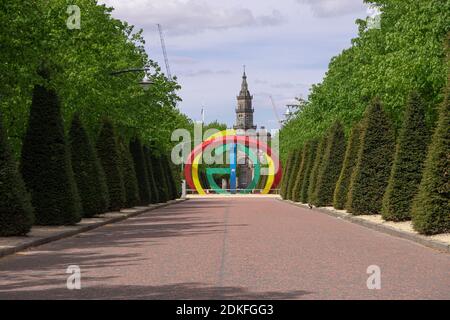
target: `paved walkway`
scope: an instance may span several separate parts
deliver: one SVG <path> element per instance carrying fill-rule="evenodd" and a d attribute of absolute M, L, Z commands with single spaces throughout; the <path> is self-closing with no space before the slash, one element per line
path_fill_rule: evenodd
<path fill-rule="evenodd" d="M 195 199 L 151 212 L 116 224 L 110 225 L 73 237 L 0 259 L 0 299 L 30 298 L 39 299 L 81 298 L 92 299 L 342 299 L 398 299 L 415 298 L 420 299 L 439 298 L 450 299 L 450 255 L 334 218 L 324 214 L 301 208 L 270 198 L 215 198 L 211 199 Z M 67 290 L 66 285 L 68 265 L 78 265 L 81 269 L 81 290 Z M 367 268 L 372 265 L 381 267 L 381 290 L 368 290 L 366 283 L 368 277 Z"/>

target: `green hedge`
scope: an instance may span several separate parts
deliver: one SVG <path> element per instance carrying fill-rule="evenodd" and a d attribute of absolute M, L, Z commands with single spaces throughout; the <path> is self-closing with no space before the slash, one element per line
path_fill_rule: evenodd
<path fill-rule="evenodd" d="M 300 202 L 300 198 L 301 186 L 304 179 L 305 167 L 306 167 L 308 152 L 308 143 L 306 143 L 301 152 L 301 161 L 299 161 L 299 164 L 297 170 L 297 174 L 293 176 L 294 182 L 294 186 L 292 192 L 292 201 L 296 202 Z"/>
<path fill-rule="evenodd" d="M 307 152 L 305 154 L 306 159 L 307 157 L 307 161 L 305 165 L 304 175 L 304 179 L 302 180 L 300 193 L 300 197 L 299 201 L 303 203 L 309 202 L 308 201 L 308 188 L 310 184 L 310 178 L 314 163 L 314 161 L 319 143 L 320 142 L 316 139 L 309 141 L 305 146 L 306 149 L 307 147 Z"/>
<path fill-rule="evenodd" d="M 134 138 L 130 144 L 130 151 L 132 155 L 134 163 L 138 185 L 139 191 L 140 204 L 145 206 L 151 203 L 151 197 L 149 181 L 148 172 L 148 167 L 144 155 L 143 148 L 141 142 L 138 138 Z"/>
<path fill-rule="evenodd" d="M 105 173 L 107 185 L 108 186 L 110 201 L 110 210 L 117 211 L 124 208 L 126 200 L 124 183 L 121 162 L 121 158 L 119 152 L 119 147 L 115 131 L 112 123 L 108 120 L 104 120 L 97 142 L 97 150 L 100 161 Z"/>
<path fill-rule="evenodd" d="M 283 199 L 286 199 L 287 193 L 287 189 L 289 180 L 289 176 L 291 168 L 293 162 L 294 154 L 295 154 L 294 151 L 290 151 L 288 157 L 285 167 L 284 166 L 282 181 L 280 193 Z"/>
<path fill-rule="evenodd" d="M 315 197 L 316 193 L 316 189 L 318 176 L 321 165 L 322 159 L 325 151 L 326 145 L 327 144 L 326 137 L 323 137 L 320 141 L 317 148 L 314 161 L 309 180 L 309 184 L 307 194 L 308 192 L 308 202 L 311 204 L 316 204 L 317 202 Z"/>
<path fill-rule="evenodd" d="M 388 186 L 383 199 L 382 215 L 384 220 L 391 221 L 405 221 L 411 219 L 411 209 L 413 200 L 418 190 L 422 175 L 423 167 L 423 163 L 426 157 L 427 145 L 429 141 L 429 132 L 426 125 L 425 118 L 425 107 L 423 102 L 417 93 L 413 93 L 410 98 L 405 114 L 403 124 L 397 144 L 396 152 Z"/>
<path fill-rule="evenodd" d="M 302 154 L 302 150 L 300 149 L 295 150 L 295 151 L 292 163 L 290 170 L 288 174 L 287 188 L 286 193 L 286 199 L 291 200 L 292 200 L 293 196 L 293 191 L 295 183 L 296 176 L 298 171 L 299 164 L 300 164 L 302 160 L 301 158 Z"/>
<path fill-rule="evenodd" d="M 11 236 L 20 236 L 25 235 L 30 231 L 34 218 L 34 214 L 29 194 L 26 192 L 24 183 L 19 173 L 14 159 L 11 152 L 3 127 L 2 120 L 0 116 L 0 237 Z"/>
<path fill-rule="evenodd" d="M 149 147 L 145 146 L 143 148 L 146 165 L 147 167 L 149 184 L 150 188 L 150 199 L 152 204 L 155 204 L 160 202 L 159 195 L 159 188 L 158 190 L 156 175 L 155 176 L 156 167 L 153 161 L 151 153 Z"/>
<path fill-rule="evenodd" d="M 343 165 L 334 193 L 333 207 L 339 210 L 347 209 L 347 203 L 348 195 L 352 174 L 356 165 L 359 150 L 360 142 L 361 130 L 359 124 L 356 124 L 352 129 L 348 142 Z"/>
<path fill-rule="evenodd" d="M 27 188 L 31 195 L 32 201 L 36 216 L 36 225 L 71 225 L 81 221 L 81 204 L 72 169 L 68 145 L 66 141 L 59 100 L 55 91 L 42 85 L 35 85 L 33 92 L 28 128 L 23 143 L 21 163 L 21 171 Z M 48 79 L 48 75 L 42 73 L 43 78 Z"/>
<path fill-rule="evenodd" d="M 125 208 L 134 207 L 140 204 L 139 190 L 136 173 L 132 156 L 129 150 L 129 144 L 121 143 L 120 144 L 120 150 L 123 176 L 125 192 Z"/>
<path fill-rule="evenodd" d="M 91 217 L 97 214 L 107 212 L 109 207 L 109 195 L 104 172 L 99 160 L 96 152 L 77 113 L 73 118 L 69 134 L 69 141 L 72 159 L 72 166 L 82 205 L 83 211 L 83 217 Z"/>
<path fill-rule="evenodd" d="M 439 118 L 437 126 L 431 142 L 430 147 L 425 163 L 424 171 L 418 194 L 413 203 L 412 216 L 414 229 L 421 233 L 429 235 L 450 232 L 450 188 L 449 177 L 450 159 L 449 155 L 450 145 L 450 74 L 449 76 L 445 101 L 440 108 Z"/>
<path fill-rule="evenodd" d="M 314 197 L 317 206 L 331 206 L 333 202 L 333 196 L 337 181 L 341 172 L 346 148 L 346 143 L 344 130 L 341 123 L 337 122 L 330 129 L 326 138 L 327 144 L 320 167 L 317 179 L 317 184 Z"/>
<path fill-rule="evenodd" d="M 378 99 L 374 99 L 369 106 L 366 112 L 362 125 L 362 130 L 361 145 L 359 151 L 357 164 L 352 176 L 349 197 L 349 207 L 353 215 L 374 214 L 380 214 L 382 206 L 382 199 L 387 186 L 391 170 L 395 145 L 395 140 L 392 125 L 384 111 L 381 103 Z"/>

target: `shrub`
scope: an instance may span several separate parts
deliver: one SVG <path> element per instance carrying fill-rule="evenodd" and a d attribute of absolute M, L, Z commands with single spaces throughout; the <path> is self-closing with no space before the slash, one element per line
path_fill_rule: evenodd
<path fill-rule="evenodd" d="M 139 191 L 140 205 L 147 205 L 151 203 L 151 198 L 149 182 L 148 171 L 148 167 L 145 159 L 143 150 L 141 142 L 137 137 L 131 141 L 130 146 L 130 151 L 132 155 L 134 163 L 138 185 Z"/>
<path fill-rule="evenodd" d="M 425 108 L 423 102 L 417 93 L 412 93 L 405 112 L 404 122 L 399 137 L 394 160 L 388 186 L 383 199 L 382 215 L 384 220 L 393 221 L 403 221 L 411 219 L 411 209 L 413 200 L 418 190 L 421 179 L 423 168 L 423 163 L 426 157 L 427 145 L 429 138 L 429 133 L 426 125 L 425 116 Z"/>
<path fill-rule="evenodd" d="M 361 145 L 359 151 L 357 164 L 352 176 L 349 197 L 349 208 L 353 215 L 374 214 L 380 214 L 382 205 L 382 199 L 387 186 L 393 159 L 393 151 L 395 148 L 395 140 L 391 123 L 384 111 L 381 103 L 378 99 L 374 99 L 369 106 L 366 112 L 362 125 L 362 130 Z"/>
<path fill-rule="evenodd" d="M 139 191 L 134 163 L 133 159 L 129 150 L 129 146 L 124 143 L 120 143 L 120 148 L 122 168 L 125 193 L 125 206 L 128 208 L 134 207 L 140 204 Z"/>
<path fill-rule="evenodd" d="M 288 156 L 288 158 L 285 165 L 283 174 L 281 188 L 280 193 L 283 199 L 286 199 L 288 183 L 289 179 L 289 174 L 293 160 L 294 156 L 294 151 L 291 151 Z"/>
<path fill-rule="evenodd" d="M 149 183 L 150 191 L 150 199 L 152 204 L 155 204 L 160 202 L 159 195 L 159 190 L 156 182 L 155 169 L 155 165 L 153 162 L 152 156 L 150 150 L 147 146 L 144 146 L 143 148 L 148 174 Z"/>
<path fill-rule="evenodd" d="M 106 180 L 109 192 L 110 202 L 110 210 L 117 211 L 124 207 L 126 199 L 125 198 L 125 192 L 123 176 L 121 164 L 121 158 L 119 152 L 119 148 L 114 128 L 112 124 L 109 120 L 104 120 L 97 142 L 97 150 L 100 161 L 105 173 Z"/>
<path fill-rule="evenodd" d="M 155 181 L 157 181 L 157 186 L 159 198 L 159 202 L 164 203 L 168 201 L 169 199 L 168 185 L 167 180 L 166 171 L 164 168 L 162 157 L 160 155 L 156 155 L 154 151 L 151 156 L 153 167 L 153 172 L 155 176 Z"/>
<path fill-rule="evenodd" d="M 315 197 L 316 193 L 315 193 L 317 182 L 318 175 L 321 164 L 321 163 L 326 146 L 326 137 L 323 137 L 320 141 L 317 148 L 316 152 L 313 166 L 311 170 L 310 179 L 308 189 L 308 202 L 312 204 L 316 203 Z"/>
<path fill-rule="evenodd" d="M 346 206 L 351 178 L 356 165 L 357 159 L 360 143 L 360 139 L 361 133 L 359 123 L 353 127 L 349 137 L 346 151 L 342 169 L 334 192 L 334 198 L 333 205 L 335 209 L 341 210 L 347 207 Z"/>
<path fill-rule="evenodd" d="M 305 155 L 307 159 L 305 166 L 304 174 L 304 178 L 301 183 L 300 197 L 299 201 L 303 203 L 309 202 L 308 201 L 308 189 L 310 182 L 310 178 L 312 169 L 314 164 L 314 160 L 316 155 L 319 142 L 318 140 L 311 140 L 309 147 L 309 151 Z"/>
<path fill-rule="evenodd" d="M 342 124 L 337 121 L 330 129 L 327 138 L 327 145 L 319 171 L 317 181 L 317 186 L 315 191 L 316 205 L 319 206 L 331 206 L 333 202 L 333 196 L 337 181 L 341 172 L 346 148 L 346 143 L 344 130 Z"/>
<path fill-rule="evenodd" d="M 163 163 L 165 167 L 168 184 L 169 194 L 169 199 L 172 200 L 176 199 L 179 197 L 177 189 L 177 182 L 175 181 L 174 170 L 174 169 L 171 163 L 166 155 L 163 155 Z"/>
<path fill-rule="evenodd" d="M 310 146 L 310 142 L 307 142 L 303 148 L 302 150 L 301 159 L 302 159 L 299 163 L 298 170 L 297 168 L 297 173 L 294 178 L 294 185 L 292 193 L 292 201 L 297 202 L 301 201 L 300 200 L 300 196 L 302 181 L 303 183 L 304 177 L 305 169 L 308 158 L 308 154 Z"/>
<path fill-rule="evenodd" d="M 449 74 L 445 100 L 440 108 L 439 119 L 430 146 L 424 167 L 423 176 L 420 185 L 418 194 L 413 203 L 412 213 L 413 227 L 420 233 L 429 235 L 450 232 L 450 187 L 449 178 L 450 158 L 449 154 L 450 146 L 450 78 Z"/>
<path fill-rule="evenodd" d="M 2 121 L 0 117 L 0 237 L 13 236 L 21 236 L 25 235 L 30 231 L 34 219 L 34 215 L 29 194 L 26 192 L 24 183 L 19 173 L 14 159 L 11 153 L 3 127 Z"/>
<path fill-rule="evenodd" d="M 36 85 L 33 91 L 28 128 L 23 143 L 21 163 L 21 170 L 26 187 L 30 193 L 36 217 L 36 225 L 71 225 L 81 221 L 81 204 L 72 169 L 71 158 L 65 135 L 59 100 L 56 93 L 53 89 L 48 89 L 42 85 Z M 45 72 L 41 72 L 42 77 L 49 79 Z"/>
<path fill-rule="evenodd" d="M 294 187 L 296 176 L 298 169 L 299 163 L 301 163 L 302 159 L 301 160 L 302 150 L 300 149 L 295 150 L 295 151 L 291 167 L 289 173 L 287 184 L 286 199 L 291 200 L 292 200 L 293 192 L 292 192 Z"/>
<path fill-rule="evenodd" d="M 92 144 L 78 115 L 74 115 L 69 133 L 69 141 L 72 159 L 72 164 L 74 175 L 82 205 L 84 217 L 91 217 L 97 214 L 108 211 L 109 205 L 109 196 L 106 183 L 106 179 L 95 149 Z"/>

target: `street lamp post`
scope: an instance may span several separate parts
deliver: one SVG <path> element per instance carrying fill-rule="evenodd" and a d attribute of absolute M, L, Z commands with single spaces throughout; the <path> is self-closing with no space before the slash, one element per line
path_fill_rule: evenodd
<path fill-rule="evenodd" d="M 145 68 L 137 68 L 127 69 L 116 71 L 110 73 L 111 76 L 116 76 L 127 73 L 131 73 L 144 72 L 146 73 L 144 78 L 139 83 L 144 90 L 148 90 L 153 83 L 153 81 L 147 77 L 147 71 L 151 69 L 147 67 Z"/>

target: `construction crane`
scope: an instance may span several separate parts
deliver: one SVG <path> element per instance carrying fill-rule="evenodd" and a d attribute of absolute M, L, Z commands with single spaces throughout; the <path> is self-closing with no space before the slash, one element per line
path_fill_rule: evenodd
<path fill-rule="evenodd" d="M 283 122 L 280 117 L 278 113 L 278 111 L 274 100 L 272 96 L 271 95 L 269 96 L 272 104 L 275 115 L 280 126 L 283 126 Z"/>
<path fill-rule="evenodd" d="M 172 77 L 171 73 L 170 68 L 168 57 L 166 49 L 164 37 L 161 25 L 159 24 L 157 24 L 158 29 L 160 36 L 161 44 L 164 57 L 167 75 L 167 78 L 171 81 L 172 81 Z"/>

